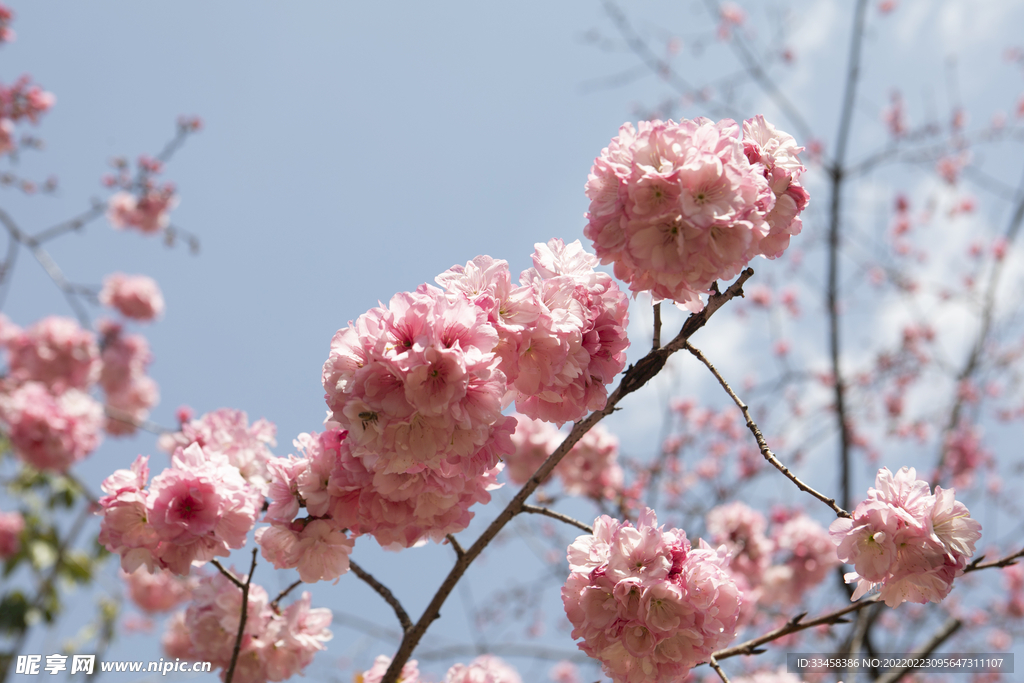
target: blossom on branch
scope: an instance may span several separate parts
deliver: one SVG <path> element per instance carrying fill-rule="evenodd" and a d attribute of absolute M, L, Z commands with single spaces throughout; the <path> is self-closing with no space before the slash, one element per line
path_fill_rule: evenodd
<path fill-rule="evenodd" d="M 602 662 L 605 673 L 619 683 L 666 682 L 680 680 L 695 665 L 705 661 L 734 637 L 743 596 L 726 568 L 728 553 L 724 545 L 716 551 L 702 541 L 699 548 L 693 549 L 682 530 L 658 527 L 655 513 L 647 508 L 640 516 L 636 526 L 604 516 L 594 521 L 594 535 L 581 536 L 567 549 L 571 574 L 561 592 L 566 613 L 574 628 L 571 636 L 583 639 L 578 648 Z"/>
<path fill-rule="evenodd" d="M 164 300 L 157 284 L 152 278 L 140 275 L 131 276 L 120 273 L 115 273 L 106 277 L 99 298 L 101 304 L 115 308 L 124 316 L 139 321 L 150 321 L 162 315 L 164 308 Z"/>
<path fill-rule="evenodd" d="M 384 655 L 379 655 L 375 660 L 374 665 L 368 670 L 355 676 L 354 683 L 381 683 L 386 672 L 391 662 L 391 658 Z M 398 679 L 398 683 L 420 683 L 420 676 L 417 660 L 410 660 L 403 666 Z"/>
<path fill-rule="evenodd" d="M 867 499 L 858 505 L 851 518 L 838 519 L 830 525 L 831 540 L 838 548 L 838 559 L 854 565 L 855 571 L 845 575 L 848 583 L 858 583 L 852 599 L 856 600 L 871 590 L 878 589 L 881 599 L 893 608 L 906 601 L 918 603 L 939 602 L 949 594 L 954 579 L 961 575 L 981 536 L 981 524 L 971 517 L 965 505 L 954 498 L 955 490 L 936 487 L 933 495 L 928 482 L 916 478 L 916 469 L 904 467 L 894 475 L 885 467 L 878 471 L 874 488 L 869 488 Z"/>
<path fill-rule="evenodd" d="M 101 405 L 87 394 L 77 389 L 70 389 L 55 395 L 46 385 L 31 380 L 0 396 L 0 420 L 15 452 L 22 460 L 36 469 L 64 472 L 74 463 L 83 459 L 97 448 L 102 438 L 100 433 L 103 423 L 103 410 Z"/>
<path fill-rule="evenodd" d="M 503 660 L 495 656 L 486 654 L 477 657 L 468 666 L 458 663 L 452 666 L 446 674 L 444 683 L 523 683 L 517 671 Z"/>
<path fill-rule="evenodd" d="M 670 299 L 694 312 L 704 308 L 699 295 L 707 293 L 715 281 L 736 276 L 754 256 L 779 257 L 788 246 L 790 236 L 801 232 L 800 214 L 806 207 L 809 197 L 798 181 L 804 169 L 797 156 L 801 150 L 792 138 L 758 116 L 739 125 L 728 119 L 715 123 L 707 119 L 641 122 L 638 128 L 627 122 L 594 164 L 585 190 L 591 201 L 585 235 L 592 240 L 601 263 L 614 263 L 616 277 L 628 282 L 632 292 L 651 291 L 656 301 Z"/>

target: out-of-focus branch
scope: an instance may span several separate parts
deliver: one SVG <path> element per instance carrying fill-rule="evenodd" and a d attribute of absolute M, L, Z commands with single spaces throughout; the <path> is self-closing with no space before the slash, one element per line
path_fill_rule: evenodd
<path fill-rule="evenodd" d="M 106 211 L 106 205 L 94 199 L 91 208 L 75 217 L 61 222 L 39 232 L 32 236 L 32 239 L 35 244 L 41 244 L 66 233 L 79 230 L 89 223 L 101 216 Z"/>
<path fill-rule="evenodd" d="M 545 507 L 524 504 L 521 508 L 522 512 L 547 516 L 578 528 L 588 533 L 593 534 L 593 528 L 585 523 L 563 514 Z"/>
<path fill-rule="evenodd" d="M 984 556 L 980 556 L 964 568 L 964 573 L 967 573 L 979 570 L 991 568 L 1000 568 L 1016 564 L 1016 561 L 1024 556 L 1024 549 L 1003 558 L 999 560 L 983 563 Z"/>
<path fill-rule="evenodd" d="M 460 556 L 417 622 L 407 631 L 381 683 L 397 683 L 401 670 L 433 621 L 439 618 L 441 607 L 467 569 L 504 527 L 518 514 L 522 513 L 526 499 L 536 490 L 577 442 L 595 425 L 614 410 L 616 406 L 625 396 L 642 387 L 660 371 L 671 354 L 683 348 L 690 336 L 705 325 L 716 310 L 735 297 L 742 296 L 744 283 L 755 273 L 748 267 L 724 292 L 719 292 L 716 287 L 702 311 L 690 315 L 675 338 L 665 346 L 650 352 L 636 364 L 627 368 L 618 386 L 609 396 L 603 409 L 595 411 L 574 425 L 570 433 L 526 483 L 476 541 Z"/>
<path fill-rule="evenodd" d="M 253 548 L 250 570 L 242 587 L 242 598 L 240 620 L 230 663 L 229 667 L 225 675 L 224 683 L 231 683 L 232 681 L 241 647 L 248 611 L 248 600 L 249 590 L 257 559 L 258 548 Z"/>
<path fill-rule="evenodd" d="M 951 616 L 940 629 L 924 644 L 906 657 L 911 660 L 915 659 L 926 658 L 939 647 L 959 629 L 963 622 Z M 913 673 L 913 668 L 907 667 L 900 667 L 888 671 L 880 677 L 876 679 L 875 683 L 895 683 L 909 673 Z"/>
<path fill-rule="evenodd" d="M 280 601 L 284 599 L 289 593 L 303 583 L 301 579 L 295 581 L 279 593 L 270 604 L 270 606 L 273 610 L 277 611 Z"/>
<path fill-rule="evenodd" d="M 410 618 L 398 599 L 390 590 L 358 565 L 355 561 L 350 561 L 350 567 L 352 571 L 359 578 L 366 583 L 386 601 L 393 609 L 401 625 L 404 632 L 408 632 L 412 627 L 412 623 Z"/>
<path fill-rule="evenodd" d="M 177 430 L 168 428 L 151 421 L 135 418 L 130 412 L 122 410 L 108 404 L 104 406 L 104 411 L 106 416 L 111 419 L 131 425 L 137 428 L 153 434 L 160 435 L 177 432 Z"/>
<path fill-rule="evenodd" d="M 724 378 L 699 349 L 686 342 L 685 348 L 706 366 L 733 401 L 740 409 L 746 421 L 746 425 L 753 435 L 756 441 L 761 454 L 768 462 L 793 482 L 802 491 L 808 493 L 830 507 L 837 516 L 847 518 L 851 516 L 846 510 L 836 504 L 835 499 L 828 497 L 807 485 L 792 473 L 774 454 L 770 449 L 762 433 L 750 414 L 748 406 L 740 399 Z"/>

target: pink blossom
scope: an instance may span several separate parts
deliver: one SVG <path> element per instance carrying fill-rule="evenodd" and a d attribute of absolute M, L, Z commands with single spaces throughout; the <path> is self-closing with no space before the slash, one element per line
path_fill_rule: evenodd
<path fill-rule="evenodd" d="M 276 445 L 276 425 L 263 418 L 249 424 L 246 412 L 227 408 L 222 408 L 210 412 L 197 419 L 183 422 L 180 432 L 162 435 L 157 443 L 160 448 L 169 453 L 194 443 L 199 445 L 207 452 L 211 451 L 223 454 L 231 465 L 235 467 L 247 481 L 265 493 L 268 480 L 267 462 L 274 456 L 269 448 Z"/>
<path fill-rule="evenodd" d="M 740 501 L 715 507 L 707 513 L 706 524 L 713 543 L 724 544 L 730 553 L 729 566 L 730 570 L 744 577 L 750 586 L 757 586 L 761 583 L 762 575 L 770 563 L 770 557 L 773 550 L 773 544 L 766 535 L 767 524 L 763 515 Z"/>
<path fill-rule="evenodd" d="M 510 481 L 519 485 L 524 485 L 554 451 L 564 437 L 548 422 L 517 415 L 516 429 L 512 436 L 514 451 L 505 460 L 506 467 L 505 471 Z"/>
<path fill-rule="evenodd" d="M 300 521 L 288 526 L 277 525 L 256 530 L 256 542 L 260 545 L 263 556 L 277 568 L 297 568 L 301 579 L 307 583 L 335 580 L 349 570 L 349 556 L 353 547 L 353 541 L 328 521 L 321 519 L 314 519 L 304 523 Z"/>
<path fill-rule="evenodd" d="M 39 117 L 55 105 L 55 96 L 32 83 L 30 75 L 21 76 L 12 86 L 7 87 L 0 85 L 0 118 L 8 119 L 16 123 L 26 118 L 33 124 L 38 123 Z M 0 41 L 4 40 L 4 36 L 12 36 L 13 32 L 5 26 L 0 31 Z"/>
<path fill-rule="evenodd" d="M 716 551 L 702 541 L 698 549 L 692 548 L 681 530 L 658 527 L 655 513 L 647 508 L 640 516 L 636 527 L 604 516 L 595 521 L 594 534 L 577 538 L 567 551 L 571 574 L 561 592 L 566 613 L 574 628 L 571 636 L 582 639 L 579 648 L 602 663 L 605 673 L 620 683 L 679 680 L 692 668 L 733 639 L 742 601 L 741 593 L 725 567 L 728 555 L 724 546 Z"/>
<path fill-rule="evenodd" d="M 5 560 L 19 552 L 21 546 L 20 539 L 25 527 L 25 520 L 19 512 L 4 512 L 0 511 L 0 560 Z"/>
<path fill-rule="evenodd" d="M 73 319 L 51 316 L 41 320 L 24 330 L 11 335 L 6 341 L 9 354 L 9 377 L 16 382 L 34 381 L 44 383 L 57 394 L 68 388 L 87 390 L 97 379 L 99 371 L 99 351 L 95 337 L 91 332 L 83 329 Z"/>
<path fill-rule="evenodd" d="M 164 310 L 164 301 L 158 285 L 153 279 L 146 276 L 130 276 L 120 273 L 114 273 L 104 279 L 104 285 L 99 295 L 100 303 L 117 309 L 123 315 L 134 320 L 149 321 L 161 316 Z"/>
<path fill-rule="evenodd" d="M 601 263 L 614 263 L 616 276 L 629 282 L 632 292 L 651 291 L 657 300 L 670 299 L 695 312 L 703 307 L 700 297 L 716 280 L 735 276 L 756 254 L 776 258 L 787 248 L 790 236 L 800 232 L 799 214 L 807 205 L 807 195 L 797 180 L 803 169 L 796 156 L 800 150 L 791 139 L 759 117 L 746 122 L 742 129 L 730 119 L 715 124 L 709 120 L 641 122 L 638 129 L 627 123 L 594 164 L 586 188 L 591 202 L 585 235 L 592 240 Z"/>
<path fill-rule="evenodd" d="M 496 656 L 486 654 L 477 657 L 469 665 L 455 664 L 446 672 L 445 683 L 522 683 L 522 679 L 514 668 Z"/>
<path fill-rule="evenodd" d="M 151 188 L 139 197 L 124 191 L 116 193 L 109 199 L 107 216 L 112 225 L 118 229 L 133 228 L 144 234 L 158 233 L 170 224 L 169 213 L 176 205 L 178 201 L 171 186 L 166 185 L 160 188 Z"/>
<path fill-rule="evenodd" d="M 892 608 L 906 601 L 921 603 L 942 601 L 951 590 L 953 579 L 961 574 L 981 535 L 981 525 L 971 518 L 966 507 L 954 499 L 954 492 L 937 487 L 933 495 L 927 482 L 917 479 L 915 469 L 904 467 L 894 475 L 886 468 L 879 470 L 874 487 L 868 490 L 868 498 L 855 509 L 852 518 L 837 519 L 830 527 L 831 540 L 838 548 L 838 559 L 854 564 L 856 572 L 846 574 L 847 582 L 859 584 L 852 598 L 856 599 L 877 587 L 882 599 Z"/>
<path fill-rule="evenodd" d="M 122 572 L 121 577 L 127 585 L 130 598 L 137 607 L 150 614 L 169 611 L 181 603 L 189 599 L 198 582 L 196 577 L 182 578 L 162 569 L 152 573 L 146 567 L 141 567 L 130 573 Z"/>
<path fill-rule="evenodd" d="M 75 388 L 55 395 L 43 384 L 30 380 L 6 394 L 0 394 L 0 420 L 6 427 L 7 435 L 15 452 L 23 461 L 37 469 L 64 472 L 75 462 L 83 459 L 97 448 L 101 440 L 100 430 L 103 422 L 103 409 L 93 398 Z"/>
<path fill-rule="evenodd" d="M 105 392 L 110 414 L 106 420 L 105 429 L 111 435 L 133 434 L 137 423 L 147 419 L 150 409 L 159 401 L 159 390 L 154 380 L 146 375 L 146 370 L 152 359 L 148 343 L 142 335 L 125 335 L 120 324 L 101 319 L 97 326 L 102 337 L 101 369 L 98 382 Z"/>
<path fill-rule="evenodd" d="M 282 681 L 301 673 L 312 661 L 314 655 L 325 648 L 324 643 L 333 637 L 328 628 L 332 618 L 330 610 L 323 608 L 310 609 L 310 594 L 306 592 L 282 612 L 272 607 L 266 591 L 256 583 L 249 586 L 247 613 L 234 680 L 246 683 L 263 683 L 267 681 Z M 171 619 L 163 643 L 168 656 L 198 661 L 208 661 L 225 671 L 230 666 L 238 630 L 242 598 L 241 590 L 220 573 L 202 578 L 184 615 L 178 614 Z"/>
<path fill-rule="evenodd" d="M 376 659 L 373 666 L 368 670 L 361 674 L 357 674 L 355 678 L 355 683 L 381 683 L 386 672 L 391 662 L 391 658 L 384 655 L 380 655 Z M 398 683 L 420 683 L 420 675 L 417 660 L 409 660 L 403 667 L 398 679 Z"/>
<path fill-rule="evenodd" d="M 562 482 L 563 489 L 570 495 L 587 496 L 598 500 L 615 498 L 622 490 L 624 482 L 624 473 L 617 461 L 619 444 L 618 439 L 608 431 L 599 423 L 581 438 L 559 464 L 556 470 Z"/>
<path fill-rule="evenodd" d="M 839 562 L 828 531 L 805 514 L 800 513 L 785 521 L 773 534 L 776 552 L 781 554 L 777 564 L 767 569 L 764 575 L 765 590 L 763 594 L 767 604 L 792 605 L 800 602 L 805 592 L 820 584 Z"/>
<path fill-rule="evenodd" d="M 555 683 L 582 683 L 577 666 L 569 661 L 561 661 L 552 667 L 549 673 L 550 679 Z"/>

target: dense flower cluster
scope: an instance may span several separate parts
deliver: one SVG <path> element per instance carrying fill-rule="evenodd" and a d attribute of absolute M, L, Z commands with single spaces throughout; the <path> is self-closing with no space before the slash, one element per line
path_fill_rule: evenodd
<path fill-rule="evenodd" d="M 182 577 L 178 576 L 169 571 L 160 569 L 152 573 L 146 566 L 141 566 L 131 573 L 121 571 L 121 575 L 128 589 L 128 594 L 133 603 L 140 609 L 149 614 L 167 612 L 183 602 L 189 600 L 200 579 L 194 576 Z"/>
<path fill-rule="evenodd" d="M 30 381 L 18 386 L 8 393 L 0 394 L 0 418 L 6 427 L 5 431 L 16 453 L 23 461 L 37 469 L 64 472 L 75 462 L 83 459 L 97 447 L 101 438 L 100 433 L 103 423 L 103 410 L 99 403 L 78 389 L 69 389 L 56 395 L 41 382 Z"/>
<path fill-rule="evenodd" d="M 733 639 L 743 597 L 726 568 L 728 554 L 724 546 L 716 551 L 702 541 L 699 548 L 693 549 L 682 530 L 658 528 L 655 513 L 648 509 L 641 513 L 636 526 L 603 516 L 595 521 L 593 535 L 581 536 L 567 549 L 571 573 L 561 592 L 566 613 L 574 628 L 571 636 L 583 639 L 578 648 L 602 662 L 605 673 L 619 683 L 664 682 L 679 680 L 692 668 Z"/>
<path fill-rule="evenodd" d="M 153 234 L 165 229 L 170 223 L 169 213 L 178 203 L 173 187 L 166 185 L 161 187 L 155 187 L 139 196 L 123 191 L 113 194 L 108 203 L 107 218 L 116 229 L 133 228 L 144 234 Z"/>
<path fill-rule="evenodd" d="M 266 591 L 260 585 L 250 584 L 248 596 L 247 616 L 233 680 L 237 683 L 263 683 L 267 681 L 282 681 L 301 673 L 311 662 L 316 652 L 326 649 L 324 644 L 333 636 L 328 629 L 332 619 L 331 610 L 324 608 L 310 609 L 310 593 L 304 592 L 298 600 L 282 611 L 271 604 Z M 230 665 L 240 622 L 242 591 L 218 572 L 201 580 L 186 611 L 175 615 L 169 623 L 163 642 L 167 656 L 197 661 L 208 661 L 222 669 L 222 677 Z"/>
<path fill-rule="evenodd" d="M 368 670 L 355 676 L 354 683 L 381 683 L 386 672 L 391 662 L 391 658 L 384 655 L 379 655 L 376 659 L 373 666 Z M 417 660 L 410 660 L 403 667 L 398 679 L 398 683 L 420 683 L 420 676 Z"/>
<path fill-rule="evenodd" d="M 25 522 L 23 516 L 18 512 L 4 512 L 0 511 L 0 560 L 5 560 L 19 552 L 21 545 L 21 535 L 25 527 Z"/>
<path fill-rule="evenodd" d="M 734 277 L 754 256 L 779 257 L 788 246 L 790 236 L 801 232 L 800 212 L 806 207 L 809 197 L 798 181 L 804 169 L 797 156 L 801 150 L 792 138 L 757 116 L 740 125 L 728 119 L 715 123 L 707 119 L 641 122 L 638 129 L 627 122 L 594 164 L 585 190 L 591 201 L 585 235 L 592 240 L 602 263 L 614 263 L 616 277 L 628 282 L 632 292 L 651 291 L 657 300 L 670 299 L 695 312 L 703 308 L 700 298 L 716 280 Z"/>
<path fill-rule="evenodd" d="M 6 343 L 8 354 L 9 378 L 16 382 L 33 381 L 43 383 L 56 394 L 70 388 L 86 390 L 95 382 L 100 371 L 99 349 L 94 334 L 81 328 L 73 319 L 51 316 L 38 321 L 24 330 L 12 330 Z"/>
<path fill-rule="evenodd" d="M 772 537 L 778 562 L 766 570 L 764 577 L 762 599 L 769 604 L 790 606 L 799 603 L 805 592 L 822 583 L 831 570 L 839 564 L 828 530 L 805 514 L 798 514 L 783 522 L 775 531 Z"/>
<path fill-rule="evenodd" d="M 157 445 L 166 452 L 173 453 L 177 448 L 197 444 L 206 452 L 214 451 L 225 455 L 229 463 L 237 469 L 245 479 L 265 494 L 269 477 L 267 464 L 273 455 L 269 448 L 276 445 L 276 426 L 271 422 L 262 418 L 249 425 L 247 414 L 239 410 L 222 408 L 210 412 L 197 419 L 183 419 L 180 432 L 161 435 Z"/>
<path fill-rule="evenodd" d="M 612 499 L 622 491 L 625 475 L 618 463 L 618 439 L 599 424 L 584 435 L 561 461 L 555 470 L 566 493 L 598 499 Z M 506 472 L 513 483 L 523 485 L 554 451 L 565 437 L 548 423 L 517 415 L 518 424 L 512 437 L 514 452 L 506 458 Z"/>
<path fill-rule="evenodd" d="M 493 655 L 482 655 L 475 658 L 468 666 L 458 663 L 452 666 L 446 674 L 444 683 L 523 683 L 517 671 L 503 660 Z"/>
<path fill-rule="evenodd" d="M 148 418 L 149 410 L 159 401 L 159 392 L 156 382 L 145 373 L 152 359 L 148 343 L 143 336 L 136 334 L 125 334 L 120 324 L 105 320 L 99 322 L 98 328 L 102 337 L 101 368 L 99 384 L 105 392 L 109 415 L 105 424 L 105 430 L 110 434 L 117 435 L 134 433 L 137 423 Z"/>
<path fill-rule="evenodd" d="M 507 378 L 509 396 L 515 400 L 518 411 L 531 417 L 560 424 L 579 419 L 589 411 L 603 408 L 607 398 L 606 386 L 624 368 L 627 340 L 628 300 L 609 275 L 593 270 L 598 260 L 586 252 L 578 241 L 567 245 L 554 238 L 546 244 L 536 243 L 533 257 L 534 267 L 522 272 L 518 288 L 512 285 L 507 262 L 482 255 L 464 266 L 454 266 L 436 279 L 450 293 L 464 295 L 486 314 L 486 319 L 496 328 L 499 338 L 496 350 L 501 359 L 500 369 Z"/>
<path fill-rule="evenodd" d="M 247 483 L 224 455 L 216 451 L 204 451 L 197 443 L 175 452 L 171 467 L 155 477 L 145 490 L 149 474 L 148 457 L 138 456 L 130 470 L 119 470 L 102 482 L 102 488 L 106 495 L 99 502 L 102 519 L 99 542 L 112 552 L 121 555 L 121 565 L 126 572 L 133 572 L 144 563 L 152 572 L 161 567 L 180 575 L 188 574 L 193 563 L 202 563 L 219 556 L 229 556 L 229 549 L 243 547 L 263 503 L 263 497 L 256 488 Z"/>
<path fill-rule="evenodd" d="M 101 304 L 115 308 L 123 315 L 134 320 L 149 321 L 162 315 L 164 308 L 164 299 L 156 282 L 150 277 L 138 275 L 131 276 L 120 273 L 115 273 L 105 278 L 103 287 L 98 296 Z"/>
<path fill-rule="evenodd" d="M 830 532 L 840 560 L 854 565 L 856 571 L 845 575 L 848 583 L 858 583 L 852 598 L 857 599 L 876 587 L 888 606 L 895 607 L 905 601 L 918 603 L 939 602 L 950 592 L 954 578 L 962 574 L 968 558 L 973 555 L 976 541 L 981 537 L 981 524 L 971 517 L 965 505 L 954 498 L 955 490 L 936 487 L 934 494 L 926 481 L 917 479 L 915 468 L 903 467 L 895 475 L 886 468 L 878 470 L 874 488 L 869 488 L 867 499 L 855 508 L 852 519 L 842 517 L 831 524 Z"/>
<path fill-rule="evenodd" d="M 51 108 L 55 102 L 54 95 L 41 89 L 38 85 L 32 84 L 30 76 L 21 76 L 11 87 L 0 84 L 0 154 L 10 152 L 16 149 L 17 145 L 14 135 L 14 125 L 26 119 L 33 124 L 38 123 L 39 117 Z M 9 27 L 12 15 L 6 7 L 0 6 L 0 43 L 9 41 L 15 34 Z"/>

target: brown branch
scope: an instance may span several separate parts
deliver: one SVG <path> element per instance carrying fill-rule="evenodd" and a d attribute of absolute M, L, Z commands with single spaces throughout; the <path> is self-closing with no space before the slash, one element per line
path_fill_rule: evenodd
<path fill-rule="evenodd" d="M 716 656 L 713 653 L 710 657 L 709 664 L 711 668 L 715 671 L 724 683 L 731 683 L 728 677 L 722 669 L 720 665 L 718 664 Z"/>
<path fill-rule="evenodd" d="M 1024 557 L 1024 549 L 998 560 L 985 563 L 981 563 L 985 556 L 980 556 L 964 568 L 964 573 L 967 573 L 979 570 L 991 568 L 1001 568 L 1015 564 L 1018 559 Z"/>
<path fill-rule="evenodd" d="M 585 523 L 563 514 L 545 507 L 524 504 L 520 507 L 522 512 L 547 516 L 578 528 L 590 534 L 593 534 L 593 528 Z"/>
<path fill-rule="evenodd" d="M 742 294 L 742 286 L 755 272 L 748 267 L 724 292 L 714 291 L 702 311 L 690 315 L 675 338 L 668 344 L 657 350 L 653 350 L 637 363 L 626 370 L 618 386 L 608 398 L 603 409 L 595 411 L 574 425 L 570 433 L 513 498 L 504 509 L 465 553 L 457 558 L 456 562 L 415 625 L 407 631 L 381 683 L 397 683 L 401 670 L 432 622 L 440 617 L 440 609 L 469 566 L 506 525 L 518 514 L 522 512 L 526 500 L 547 478 L 565 455 L 599 421 L 613 412 L 617 404 L 627 395 L 640 388 L 658 373 L 672 353 L 683 348 L 689 338 L 707 323 L 713 313 L 730 300 Z"/>
<path fill-rule="evenodd" d="M 303 582 L 300 578 L 279 593 L 270 604 L 270 607 L 275 611 L 277 611 L 280 601 L 286 597 L 290 592 L 302 584 Z"/>
<path fill-rule="evenodd" d="M 251 566 L 245 582 L 242 588 L 242 600 L 240 620 L 230 663 L 229 667 L 225 675 L 224 683 L 231 683 L 235 670 L 240 650 L 247 618 L 248 610 L 248 602 L 249 590 L 257 559 L 258 548 L 253 548 Z"/>
<path fill-rule="evenodd" d="M 960 628 L 962 622 L 958 619 L 950 617 L 940 629 L 924 644 L 906 657 L 908 659 L 917 659 L 926 658 L 940 646 Z M 915 669 L 911 667 L 901 667 L 889 670 L 883 675 L 876 679 L 875 683 L 895 683 Z"/>
<path fill-rule="evenodd" d="M 211 564 L 215 567 L 227 578 L 240 589 L 244 589 L 245 584 L 232 572 L 226 569 L 217 559 L 211 560 Z"/>
<path fill-rule="evenodd" d="M 661 307 L 660 302 L 653 305 L 653 315 L 654 319 L 653 326 L 653 335 L 652 350 L 657 350 L 661 345 L 661 332 L 662 328 Z"/>
<path fill-rule="evenodd" d="M 736 394 L 724 378 L 708 360 L 699 349 L 694 347 L 687 342 L 684 347 L 706 366 L 733 401 L 740 409 L 746 421 L 746 425 L 753 435 L 756 441 L 761 454 L 767 461 L 795 484 L 800 490 L 809 494 L 827 505 L 840 517 L 850 518 L 850 514 L 836 503 L 835 499 L 828 497 L 805 484 L 784 465 L 771 451 L 759 428 L 750 415 L 749 408 Z"/>
<path fill-rule="evenodd" d="M 366 583 L 384 599 L 393 609 L 402 627 L 404 633 L 408 633 L 412 627 L 412 623 L 410 618 L 398 599 L 390 590 L 358 565 L 355 561 L 350 561 L 350 567 L 352 571 L 359 578 Z"/>
<path fill-rule="evenodd" d="M 455 537 L 454 535 L 449 533 L 446 537 L 455 552 L 457 557 L 464 556 L 465 552 L 461 545 Z"/>

